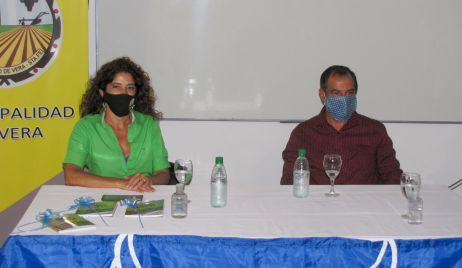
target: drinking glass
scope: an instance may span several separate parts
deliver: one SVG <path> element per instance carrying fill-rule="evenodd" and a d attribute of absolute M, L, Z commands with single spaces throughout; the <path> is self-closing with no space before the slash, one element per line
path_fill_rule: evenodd
<path fill-rule="evenodd" d="M 334 197 L 340 195 L 334 191 L 334 186 L 335 180 L 339 173 L 342 165 L 342 160 L 340 155 L 336 154 L 326 154 L 328 155 L 324 155 L 323 165 L 326 173 L 327 175 L 330 179 L 330 190 L 328 193 L 324 194 L 329 197 Z"/>
<path fill-rule="evenodd" d="M 408 179 L 409 177 L 406 172 L 403 172 L 400 179 L 400 185 L 403 196 L 406 198 L 407 201 L 406 189 L 405 191 L 405 186 L 408 182 Z M 406 205 L 406 210 L 401 216 L 402 218 L 407 219 L 408 217 L 408 210 Z"/>
<path fill-rule="evenodd" d="M 179 183 L 182 183 L 186 185 L 190 184 L 190 183 L 192 179 L 193 171 L 193 164 L 191 160 L 177 159 L 174 164 L 174 169 L 175 175 Z"/>
<path fill-rule="evenodd" d="M 400 183 L 401 190 L 403 194 L 407 201 L 412 200 L 416 200 L 419 195 L 421 184 L 421 179 L 420 174 L 413 172 L 403 172 L 401 176 Z M 404 218 L 408 218 L 408 211 L 407 211 L 402 215 L 400 215 Z"/>

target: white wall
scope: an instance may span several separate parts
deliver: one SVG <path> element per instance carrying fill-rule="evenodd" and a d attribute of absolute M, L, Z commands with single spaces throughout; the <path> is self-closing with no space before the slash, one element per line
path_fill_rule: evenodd
<path fill-rule="evenodd" d="M 245 122 L 213 121 L 162 121 L 161 126 L 164 138 L 169 154 L 170 161 L 185 157 L 193 160 L 195 170 L 193 180 L 194 184 L 201 183 L 208 183 L 216 155 L 223 155 L 225 164 L 230 180 L 240 180 L 249 179 L 261 181 L 265 180 L 269 183 L 279 183 L 282 165 L 281 154 L 289 136 L 293 124 L 282 124 L 274 122 Z"/>
<path fill-rule="evenodd" d="M 176 1 L 154 0 L 98 0 L 97 5 L 97 58 L 98 66 L 118 56 L 129 55 L 150 74 L 159 98 L 158 108 L 167 118 L 228 119 L 300 120 L 318 112 L 321 107 L 316 96 L 321 72 L 330 65 L 339 64 L 351 67 L 358 75 L 360 100 L 359 109 L 374 118 L 391 121 L 462 121 L 462 108 L 459 104 L 462 94 L 458 81 L 462 75 L 460 46 L 462 48 L 462 17 L 457 10 L 462 10 L 462 1 L 456 0 L 389 0 L 385 1 L 353 0 L 348 1 L 338 0 L 309 1 L 303 0 L 180 0 Z"/>
<path fill-rule="evenodd" d="M 287 142 L 291 131 L 297 124 L 285 124 L 274 122 L 199 121 L 162 121 L 161 126 L 164 138 L 169 154 L 170 161 L 183 157 L 192 159 L 194 164 L 193 184 L 208 184 L 215 156 L 220 155 L 224 156 L 225 164 L 230 182 L 238 180 L 246 180 L 250 179 L 255 181 L 279 184 L 283 164 L 281 154 Z M 462 124 L 419 124 L 387 123 L 386 127 L 393 141 L 397 156 L 403 170 L 420 172 L 424 184 L 441 184 L 448 185 L 462 177 L 459 168 L 461 158 L 458 153 L 462 151 Z"/>
<path fill-rule="evenodd" d="M 391 26 L 387 34 L 395 35 L 395 22 L 419 29 L 419 34 L 407 35 L 407 27 L 399 30 L 405 33 L 404 39 L 384 36 L 385 40 L 392 42 L 389 50 L 389 42 L 372 42 L 368 35 L 369 44 L 385 46 L 384 50 L 391 51 L 393 56 L 385 58 L 385 65 L 369 55 L 361 56 L 362 52 L 370 53 L 375 46 L 370 46 L 366 49 L 361 49 L 355 57 L 359 60 L 365 60 L 367 64 L 354 64 L 350 67 L 356 70 L 360 80 L 360 98 L 368 99 L 367 93 L 375 101 L 376 93 L 371 92 L 378 84 L 376 75 L 383 74 L 378 69 L 392 62 L 392 89 L 404 83 L 396 83 L 396 77 L 404 78 L 400 74 L 405 73 L 406 82 L 422 82 L 424 86 L 429 85 L 430 102 L 422 101 L 424 110 L 430 112 L 431 117 L 422 118 L 430 121 L 449 113 L 451 118 L 459 118 L 462 114 L 456 105 L 442 105 L 450 109 L 443 112 L 433 106 L 449 99 L 457 102 L 458 98 L 447 92 L 449 87 L 437 87 L 444 89 L 435 91 L 434 83 L 421 78 L 433 79 L 439 83 L 458 76 L 442 71 L 446 76 L 441 80 L 434 75 L 426 76 L 422 74 L 433 68 L 446 68 L 449 64 L 437 64 L 441 61 L 458 63 L 460 36 L 453 35 L 461 21 L 459 16 L 453 14 L 460 2 L 453 0 L 448 0 L 436 2 L 415 0 L 405 4 L 401 1 L 381 2 L 355 1 L 361 5 L 345 6 L 366 16 L 372 14 L 363 10 L 376 10 L 381 16 L 372 18 L 374 23 L 365 25 L 360 17 L 354 19 L 360 27 L 369 27 L 375 31 L 374 22 L 384 26 L 381 29 Z M 269 183 L 279 183 L 282 170 L 282 153 L 291 131 L 297 124 L 283 124 L 276 122 L 202 121 L 162 121 L 161 126 L 171 162 L 180 157 L 192 158 L 195 166 L 194 184 L 208 183 L 215 155 L 224 155 L 230 180 L 244 180 L 250 178 L 256 181 L 265 180 Z M 103 62 L 110 59 L 112 49 L 121 49 L 124 56 L 132 53 L 125 42 L 147 47 L 135 50 L 142 53 L 142 59 L 149 59 L 152 64 L 159 63 L 159 58 L 151 55 L 159 52 L 159 43 L 152 47 L 145 42 L 132 42 L 140 38 L 164 38 L 167 45 L 176 48 L 191 49 L 188 43 L 173 42 L 167 37 L 173 32 L 165 31 L 157 35 L 150 35 L 158 26 L 173 30 L 176 24 L 190 17 L 167 15 L 178 11 L 190 15 L 194 10 L 214 5 L 248 5 L 262 4 L 266 9 L 275 10 L 283 20 L 274 20 L 275 23 L 286 23 L 285 18 L 293 19 L 292 15 L 283 16 L 276 7 L 281 4 L 277 1 L 225 1 L 218 3 L 208 1 L 197 1 L 203 5 L 192 4 L 188 2 L 142 1 L 138 4 L 148 6 L 144 9 L 127 1 L 106 0 L 97 2 L 105 7 L 96 11 L 92 9 L 91 14 L 95 14 L 99 19 L 99 23 L 119 31 L 118 24 L 129 29 L 133 38 L 118 39 L 118 46 L 113 46 L 114 30 L 99 32 L 99 36 L 91 36 L 90 41 L 93 52 L 96 46 L 95 40 L 109 36 L 110 50 L 101 50 L 106 45 L 99 43 L 99 56 L 93 55 L 90 61 L 92 69 L 96 69 L 96 56 Z M 434 124 L 388 123 L 386 127 L 393 141 L 402 170 L 421 172 L 424 183 L 448 185 L 462 177 L 458 169 L 459 153 L 462 149 L 462 124 Z M 401 106 L 394 104 L 395 109 L 389 109 L 390 102 L 383 101 L 384 94 L 391 94 L 395 102 L 396 97 L 388 86 L 386 91 L 380 91 L 381 97 L 379 103 L 363 101 L 358 111 L 378 119 L 385 119 L 375 114 L 384 111 L 397 112 L 399 120 L 409 119 L 407 115 L 418 104 L 411 93 L 411 101 L 401 98 L 406 104 Z M 191 76 L 184 76 L 177 69 L 172 67 L 172 62 L 181 60 L 181 54 L 174 57 L 166 57 L 166 63 L 161 61 L 159 72 L 150 72 L 156 91 L 159 96 L 159 104 L 167 107 L 157 107 L 169 117 L 167 109 L 178 109 L 162 97 L 161 79 L 166 79 L 165 73 L 173 72 L 174 81 L 182 81 L 187 84 Z M 317 89 L 317 83 L 306 83 L 307 75 L 313 75 L 316 82 L 321 71 L 330 61 L 317 64 L 310 63 L 307 67 L 292 70 L 303 75 L 302 91 L 309 95 L 309 89 Z M 341 2 L 333 0 L 326 3 L 292 1 L 292 5 L 286 3 L 282 4 L 283 9 L 294 7 L 296 15 L 302 6 L 313 5 L 318 8 L 310 11 L 323 10 L 331 4 L 344 6 Z M 429 51 L 448 53 L 449 57 L 436 57 L 434 53 L 427 53 L 422 57 L 415 57 L 415 45 L 429 44 L 433 47 Z M 132 30 L 145 25 L 152 20 L 164 19 L 168 20 L 165 24 L 154 26 L 142 35 Z M 132 7 L 137 16 L 124 21 L 119 20 L 118 11 L 124 16 Z M 316 114 L 320 108 L 319 99 L 313 98 L 315 112 L 309 113 L 305 104 L 301 114 Z M 425 71 L 409 73 L 400 69 L 410 67 L 423 67 Z M 389 14 L 397 13 L 406 15 L 399 17 L 403 20 L 389 20 Z M 344 56 L 351 53 L 333 57 L 335 63 L 345 63 Z M 421 38 L 427 42 L 402 42 L 407 38 Z M 412 83 L 405 91 L 416 89 L 422 92 L 422 87 Z M 91 19 L 88 26 L 92 32 L 97 28 L 97 23 Z M 326 59 L 322 49 L 310 49 L 323 57 L 319 59 Z M 406 64 L 396 64 L 396 60 L 410 61 Z M 416 64 L 415 58 L 423 60 L 424 64 Z M 95 7 L 96 1 L 90 0 L 90 8 Z M 184 23 L 185 27 L 193 27 L 197 24 Z M 282 55 L 281 59 L 299 60 Z M 153 8 L 157 5 L 165 5 L 165 9 Z M 281 105 L 279 99 L 270 105 Z M 241 80 L 237 79 L 238 88 L 242 87 Z M 161 16 L 153 16 L 154 12 L 161 12 Z M 409 15 L 420 17 L 423 19 L 412 19 Z M 288 87 L 284 86 L 282 92 L 286 94 Z M 188 114 L 184 117 L 195 118 L 193 114 Z M 209 16 L 214 12 L 209 8 L 207 12 Z M 454 37 L 458 42 L 447 42 Z M 437 37 L 443 33 L 449 33 L 444 37 Z M 289 82 L 294 81 L 292 71 Z M 434 25 L 442 25 L 442 31 Z M 460 69 L 451 68 L 460 74 Z M 367 84 L 367 77 L 371 79 L 371 83 Z M 385 105 L 385 109 L 379 109 L 380 105 Z M 148 20 L 137 24 L 140 19 Z M 233 14 L 230 9 L 226 15 Z M 389 6 L 384 12 L 383 6 Z M 317 44 L 310 43 L 309 48 Z M 368 103 L 370 109 L 363 106 Z M 131 28 L 129 23 L 136 23 Z M 263 117 L 257 113 L 255 117 Z M 374 55 L 382 56 L 381 52 Z M 357 31 L 360 35 L 365 32 Z"/>
<path fill-rule="evenodd" d="M 461 158 L 460 154 L 462 151 L 462 124 L 386 124 L 387 129 L 393 140 L 395 149 L 403 170 L 410 171 L 415 171 L 421 173 L 423 181 L 429 184 L 442 184 L 449 185 L 462 177 L 459 167 Z"/>

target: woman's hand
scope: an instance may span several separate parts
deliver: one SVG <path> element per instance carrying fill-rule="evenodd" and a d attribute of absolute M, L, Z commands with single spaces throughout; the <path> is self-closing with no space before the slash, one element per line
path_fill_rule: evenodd
<path fill-rule="evenodd" d="M 140 173 L 136 173 L 134 174 L 126 177 L 125 180 L 125 184 L 124 189 L 129 190 L 140 192 L 152 192 L 155 190 L 153 186 L 150 178 Z"/>

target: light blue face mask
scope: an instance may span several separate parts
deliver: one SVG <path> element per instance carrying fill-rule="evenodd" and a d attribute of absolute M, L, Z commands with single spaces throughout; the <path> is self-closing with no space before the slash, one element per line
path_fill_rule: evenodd
<path fill-rule="evenodd" d="M 356 95 L 351 95 L 347 96 L 326 96 L 325 106 L 328 113 L 332 116 L 338 121 L 345 121 L 350 119 L 353 113 L 356 109 L 357 103 Z"/>

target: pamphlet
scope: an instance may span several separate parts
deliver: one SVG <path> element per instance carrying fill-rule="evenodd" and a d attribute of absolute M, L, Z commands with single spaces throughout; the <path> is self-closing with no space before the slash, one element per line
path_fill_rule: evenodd
<path fill-rule="evenodd" d="M 124 199 L 131 199 L 136 198 L 136 200 L 140 201 L 143 199 L 143 195 L 116 195 L 104 194 L 101 199 L 103 201 L 110 201 L 117 202 Z"/>
<path fill-rule="evenodd" d="M 161 200 L 153 200 L 149 201 L 137 202 L 137 207 L 127 207 L 125 214 L 126 217 L 138 217 L 138 213 L 141 217 L 163 217 L 164 201 L 163 199 Z"/>
<path fill-rule="evenodd" d="M 59 218 L 50 219 L 49 224 L 48 222 L 48 227 L 55 231 L 59 233 L 64 233 L 78 231 L 96 229 L 95 224 L 80 216 L 76 214 L 66 214 Z"/>
<path fill-rule="evenodd" d="M 89 207 L 80 206 L 76 211 L 75 213 L 79 215 L 90 216 L 108 216 L 110 217 L 114 215 L 115 210 L 117 207 L 117 202 L 113 201 L 102 201 L 100 202 L 95 202 L 94 201 L 93 206 Z"/>

